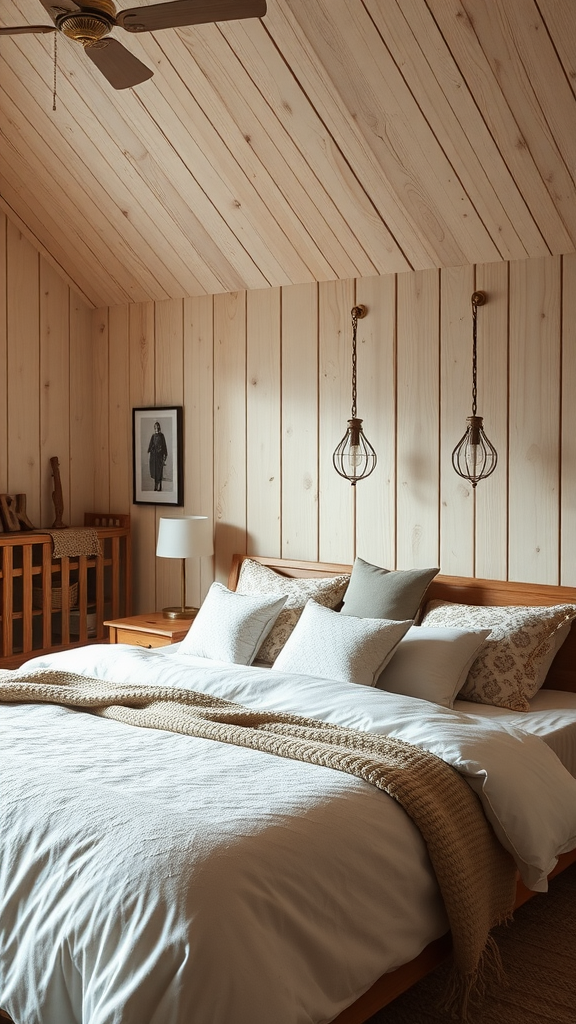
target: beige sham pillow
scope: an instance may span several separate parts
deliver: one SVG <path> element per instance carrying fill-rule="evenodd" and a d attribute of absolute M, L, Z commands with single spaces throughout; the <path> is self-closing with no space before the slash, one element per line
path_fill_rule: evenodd
<path fill-rule="evenodd" d="M 295 626 L 308 600 L 313 599 L 319 604 L 332 609 L 340 604 L 350 578 L 349 574 L 323 578 L 293 578 L 285 577 L 260 563 L 248 558 L 243 561 L 236 590 L 238 594 L 281 595 L 286 596 L 286 602 L 273 627 L 257 652 L 258 663 L 271 664 L 275 661 Z"/>
<path fill-rule="evenodd" d="M 465 683 L 460 692 L 460 697 L 470 701 L 498 706 L 517 711 L 529 711 L 529 702 L 544 682 L 542 666 L 548 662 L 551 650 L 555 645 L 556 633 L 576 617 L 576 605 L 536 606 L 483 606 L 463 605 L 433 600 L 427 606 L 421 625 L 429 626 L 460 627 L 471 629 L 491 629 L 481 651 L 472 664 Z"/>

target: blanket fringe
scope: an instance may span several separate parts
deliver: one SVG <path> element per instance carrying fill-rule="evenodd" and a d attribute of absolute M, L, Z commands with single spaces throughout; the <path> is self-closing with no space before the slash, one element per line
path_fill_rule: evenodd
<path fill-rule="evenodd" d="M 463 975 L 454 964 L 450 972 L 444 993 L 438 1008 L 451 1019 L 466 1024 L 470 1010 L 480 1006 L 488 989 L 494 986 L 506 984 L 506 976 L 497 942 L 493 936 L 489 935 L 476 970 L 471 973 Z"/>

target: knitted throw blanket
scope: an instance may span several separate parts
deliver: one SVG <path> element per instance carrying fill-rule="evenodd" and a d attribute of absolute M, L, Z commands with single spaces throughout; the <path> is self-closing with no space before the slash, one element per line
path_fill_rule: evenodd
<path fill-rule="evenodd" d="M 88 527 L 71 527 L 62 529 L 47 530 L 42 531 L 51 535 L 53 548 L 52 553 L 52 558 L 71 557 L 76 557 L 80 555 L 101 555 L 101 547 L 99 537 L 96 529 Z"/>
<path fill-rule="evenodd" d="M 469 996 L 482 985 L 484 967 L 498 965 L 498 955 L 490 929 L 510 917 L 514 905 L 516 872 L 513 860 L 496 839 L 475 794 L 457 771 L 437 757 L 405 742 L 287 713 L 255 710 L 204 693 L 173 688 L 118 684 L 63 672 L 39 670 L 23 675 L 0 669 L 0 702 L 44 702 L 86 709 L 94 714 L 137 726 L 171 731 L 251 748 L 353 774 L 381 790 L 399 802 L 418 827 L 424 839 L 442 893 L 452 933 L 455 971 L 453 990 L 447 1002 L 447 1013 L 456 1010 L 464 1020 Z"/>

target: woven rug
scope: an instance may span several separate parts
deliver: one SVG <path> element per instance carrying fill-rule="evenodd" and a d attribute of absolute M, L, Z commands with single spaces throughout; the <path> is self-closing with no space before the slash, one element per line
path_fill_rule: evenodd
<path fill-rule="evenodd" d="M 494 929 L 506 974 L 506 983 L 497 990 L 487 994 L 481 1006 L 469 1011 L 469 1024 L 576 1024 L 576 864 L 550 882 L 549 894 L 534 897 L 515 912 L 513 924 Z M 443 993 L 448 969 L 443 965 L 407 992 L 371 1018 L 369 1024 L 448 1024 L 446 1017 L 437 1007 Z"/>

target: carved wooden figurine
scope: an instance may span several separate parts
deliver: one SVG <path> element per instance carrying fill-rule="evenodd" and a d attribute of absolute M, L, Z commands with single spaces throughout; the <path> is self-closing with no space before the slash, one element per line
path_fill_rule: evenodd
<path fill-rule="evenodd" d="M 36 529 L 26 514 L 26 494 L 11 495 L 5 494 L 0 494 L 0 532 L 16 532 Z"/>
<path fill-rule="evenodd" d="M 59 461 L 57 456 L 50 459 L 54 481 L 54 490 L 52 495 L 56 516 L 55 520 L 52 525 L 52 529 L 66 528 L 62 518 L 64 508 L 62 488 L 60 476 Z"/>

